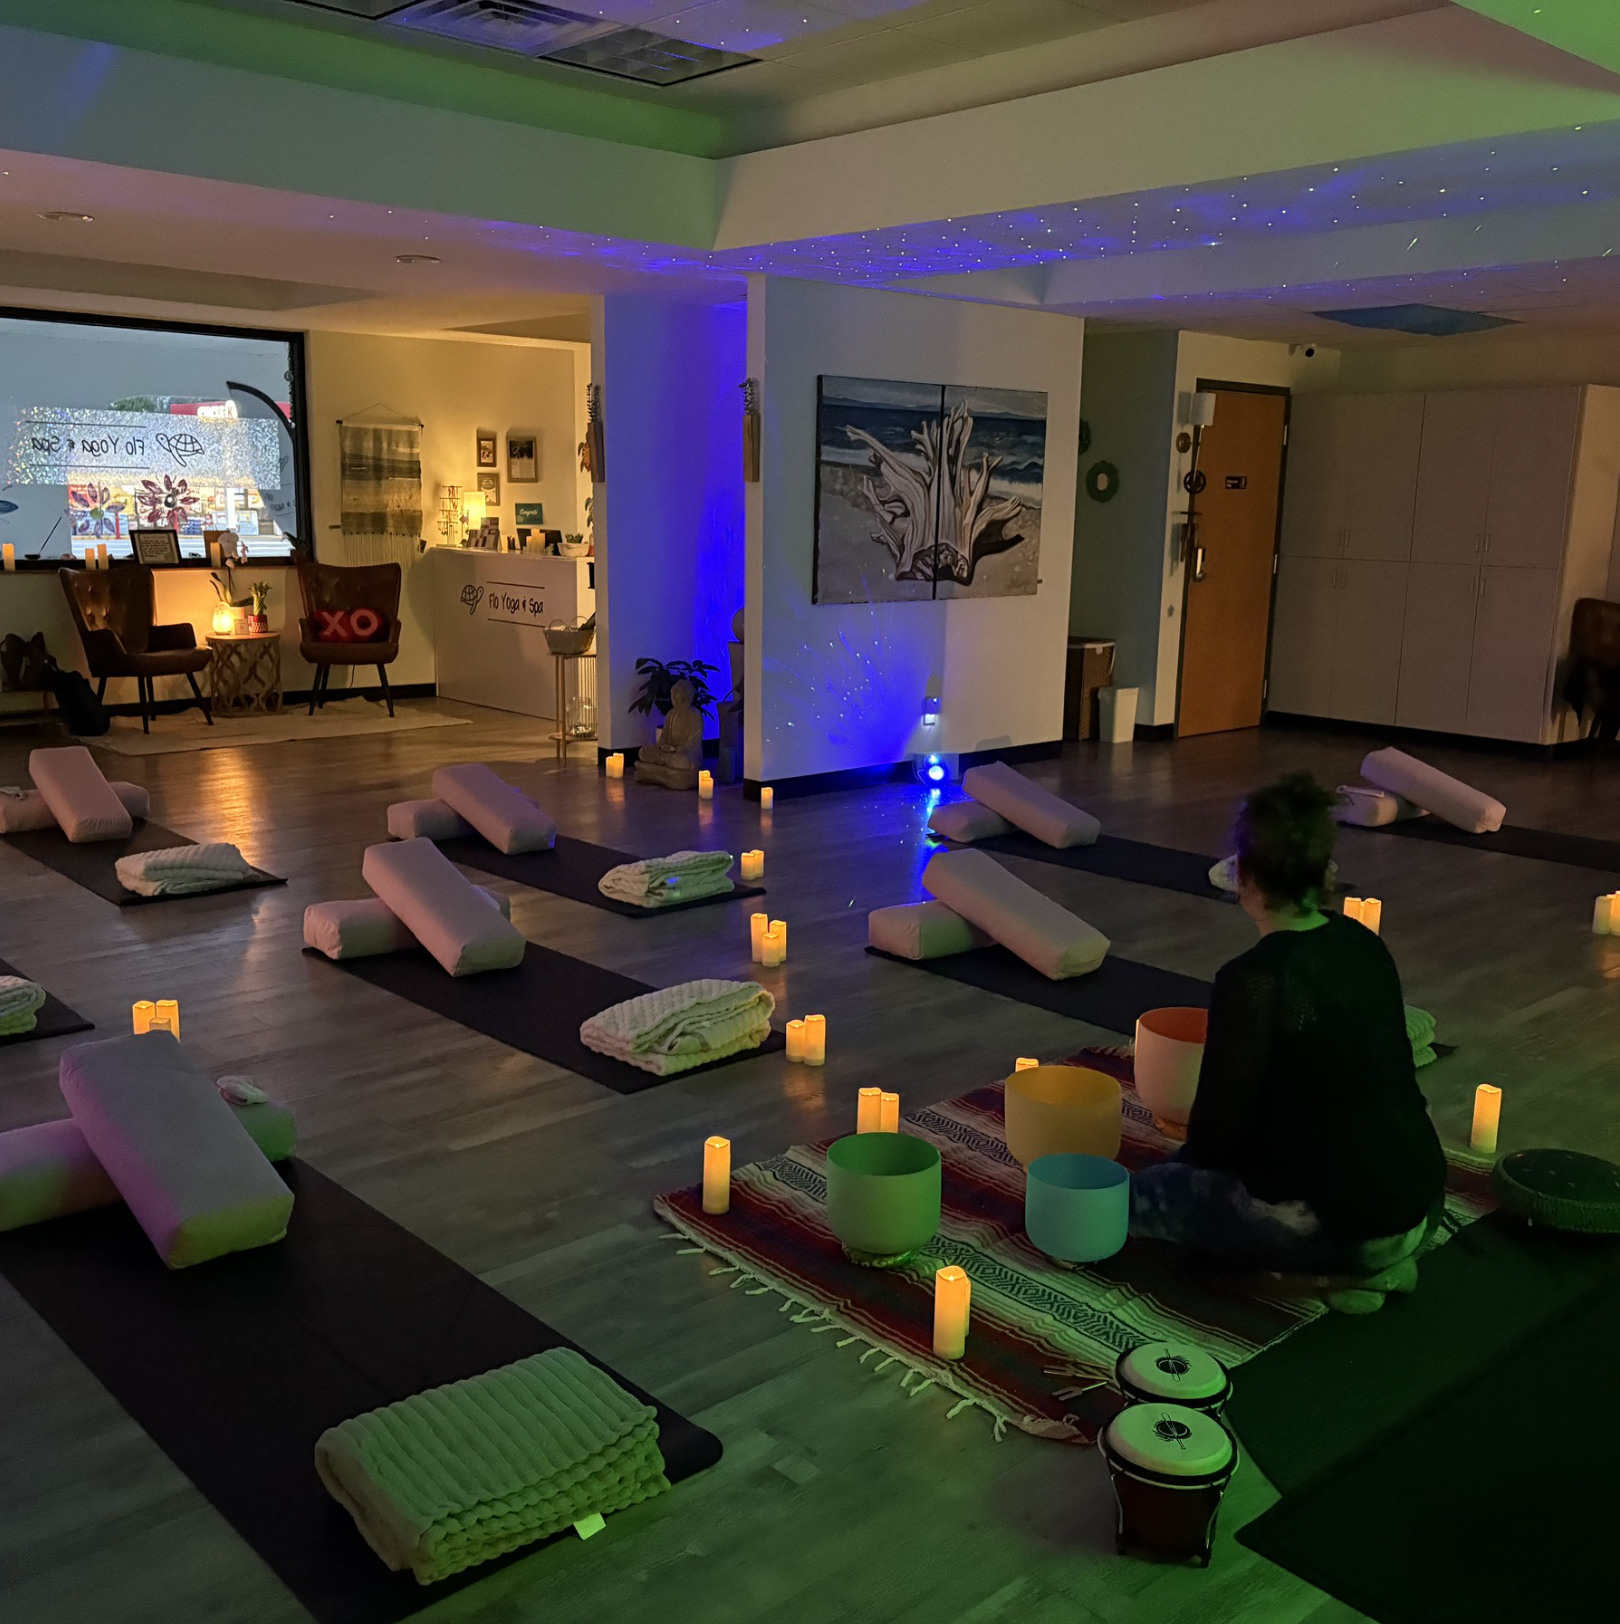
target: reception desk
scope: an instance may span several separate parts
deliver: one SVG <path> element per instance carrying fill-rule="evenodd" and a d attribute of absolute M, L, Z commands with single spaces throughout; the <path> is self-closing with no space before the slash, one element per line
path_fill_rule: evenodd
<path fill-rule="evenodd" d="M 555 661 L 545 640 L 544 628 L 559 622 L 571 624 L 594 614 L 593 561 L 527 553 L 505 553 L 448 547 L 430 549 L 437 691 L 443 697 L 547 719 L 557 719 Z"/>

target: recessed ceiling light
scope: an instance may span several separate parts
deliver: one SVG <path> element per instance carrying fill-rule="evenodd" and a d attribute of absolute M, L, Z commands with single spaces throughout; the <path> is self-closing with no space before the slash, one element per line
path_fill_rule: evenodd
<path fill-rule="evenodd" d="M 95 217 L 88 213 L 65 210 L 51 210 L 42 212 L 40 217 L 45 220 L 57 222 L 91 223 Z"/>
<path fill-rule="evenodd" d="M 422 253 L 408 253 L 396 254 L 396 262 L 404 265 L 427 264 L 437 264 L 441 262 L 439 256 Z"/>

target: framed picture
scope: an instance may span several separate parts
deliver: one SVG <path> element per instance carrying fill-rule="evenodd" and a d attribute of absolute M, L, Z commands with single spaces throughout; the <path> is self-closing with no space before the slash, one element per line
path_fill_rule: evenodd
<path fill-rule="evenodd" d="M 476 437 L 476 466 L 480 469 L 493 469 L 498 466 L 497 445 L 497 436 L 479 431 Z"/>
<path fill-rule="evenodd" d="M 507 479 L 513 483 L 533 483 L 538 481 L 538 436 L 531 432 L 510 431 L 507 437 Z"/>
<path fill-rule="evenodd" d="M 178 531 L 172 528 L 135 528 L 130 531 L 135 561 L 147 565 L 178 564 L 182 561 Z"/>
<path fill-rule="evenodd" d="M 533 527 L 544 526 L 543 503 L 525 503 L 519 502 L 514 505 L 514 516 L 516 524 Z"/>
<path fill-rule="evenodd" d="M 501 497 L 501 479 L 499 474 L 494 472 L 478 471 L 477 476 L 477 489 L 485 495 L 487 507 L 496 507 L 500 505 Z"/>

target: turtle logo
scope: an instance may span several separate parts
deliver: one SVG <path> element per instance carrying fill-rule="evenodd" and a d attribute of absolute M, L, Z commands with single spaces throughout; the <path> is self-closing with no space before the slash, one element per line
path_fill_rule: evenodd
<path fill-rule="evenodd" d="M 173 457 L 180 466 L 185 467 L 193 459 L 203 454 L 207 448 L 199 438 L 187 431 L 171 435 L 159 433 L 154 436 L 156 443 Z"/>
<path fill-rule="evenodd" d="M 460 596 L 460 600 L 467 608 L 470 615 L 474 614 L 484 595 L 484 589 L 482 585 L 469 583 L 463 587 Z"/>
<path fill-rule="evenodd" d="M 1163 1442 L 1180 1446 L 1192 1435 L 1192 1429 L 1184 1423 L 1169 1416 L 1161 1416 L 1154 1424 L 1154 1433 Z"/>
<path fill-rule="evenodd" d="M 1191 1362 L 1184 1356 L 1177 1354 L 1166 1354 L 1155 1360 L 1155 1368 L 1170 1378 L 1178 1378 L 1188 1375 L 1191 1370 Z"/>

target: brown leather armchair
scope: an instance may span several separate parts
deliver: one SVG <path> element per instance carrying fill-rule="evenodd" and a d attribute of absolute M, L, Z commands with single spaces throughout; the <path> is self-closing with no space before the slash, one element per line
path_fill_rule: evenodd
<path fill-rule="evenodd" d="M 1613 741 L 1620 730 L 1620 604 L 1595 598 L 1579 599 L 1573 607 L 1569 663 L 1563 686 L 1564 699 L 1575 712 L 1589 739 Z"/>
<path fill-rule="evenodd" d="M 57 571 L 82 643 L 91 676 L 98 679 L 97 699 L 103 696 L 110 677 L 134 677 L 137 682 L 143 729 L 147 733 L 155 701 L 153 678 L 183 674 L 210 726 L 213 722 L 210 705 L 198 686 L 195 674 L 209 666 L 212 653 L 205 647 L 199 649 L 190 623 L 154 625 L 154 574 L 148 566 L 121 562 L 106 570 L 64 569 Z"/>
<path fill-rule="evenodd" d="M 390 717 L 395 714 L 386 669 L 398 656 L 401 626 L 398 613 L 402 587 L 402 567 L 397 563 L 343 567 L 301 561 L 296 568 L 305 614 L 301 622 L 300 654 L 316 668 L 309 709 L 311 715 L 328 695 L 332 666 L 376 665 Z M 364 609 L 376 613 L 383 626 L 373 641 L 321 640 L 320 630 L 334 618 Z"/>

